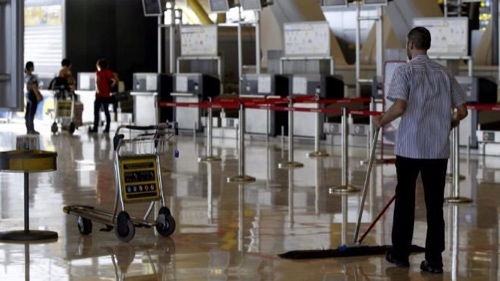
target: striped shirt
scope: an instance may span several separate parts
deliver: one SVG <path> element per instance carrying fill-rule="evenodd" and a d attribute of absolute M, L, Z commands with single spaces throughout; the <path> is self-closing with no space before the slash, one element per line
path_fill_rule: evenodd
<path fill-rule="evenodd" d="M 450 155 L 449 135 L 451 126 L 451 105 L 458 106 L 466 103 L 466 94 L 447 68 L 431 60 L 425 55 L 414 56 L 410 62 L 397 68 L 394 73 L 390 87 L 386 98 L 393 102 L 398 99 L 406 101 L 407 105 L 406 110 L 402 116 L 396 133 L 395 154 L 399 156 L 417 159 L 447 159 Z"/>

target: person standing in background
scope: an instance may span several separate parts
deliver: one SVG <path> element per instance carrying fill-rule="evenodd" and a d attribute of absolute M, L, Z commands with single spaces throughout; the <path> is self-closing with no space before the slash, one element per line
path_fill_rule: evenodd
<path fill-rule="evenodd" d="M 72 92 L 76 89 L 75 84 L 75 79 L 72 73 L 71 69 L 72 65 L 70 60 L 66 58 L 64 58 L 61 62 L 61 66 L 63 67 L 59 70 L 58 77 L 65 79 L 66 79 L 70 91 Z"/>
<path fill-rule="evenodd" d="M 106 126 L 104 130 L 105 133 L 109 132 L 110 128 L 110 124 L 111 120 L 109 110 L 109 105 L 111 101 L 111 89 L 117 85 L 119 81 L 117 75 L 108 69 L 108 63 L 106 59 L 101 58 L 97 61 L 96 66 L 97 70 L 95 74 L 96 92 L 96 96 L 94 104 L 94 123 L 93 127 L 88 131 L 91 133 L 96 133 L 98 129 L 101 108 L 104 110 L 106 119 Z"/>
<path fill-rule="evenodd" d="M 28 61 L 25 66 L 24 72 L 25 70 L 24 80 L 26 87 L 26 93 L 25 95 L 27 100 L 26 104 L 25 117 L 25 121 L 27 132 L 27 134 L 34 134 L 38 135 L 40 133 L 34 130 L 34 120 L 39 102 L 43 100 L 43 96 L 41 94 L 39 89 L 37 77 L 33 74 L 34 68 L 34 64 L 32 61 Z"/>
<path fill-rule="evenodd" d="M 394 150 L 396 157 L 396 168 L 397 180 L 392 231 L 392 248 L 386 252 L 386 260 L 400 267 L 410 267 L 409 258 L 414 229 L 416 180 L 420 173 L 423 186 L 426 209 L 427 228 L 425 248 L 425 260 L 419 265 L 422 271 L 438 274 L 443 272 L 442 253 L 445 249 L 445 226 L 443 210 L 447 165 L 450 154 L 449 134 L 468 114 L 466 106 L 466 94 L 450 71 L 428 57 L 427 52 L 431 46 L 431 33 L 424 27 L 415 27 L 407 34 L 407 54 L 410 62 L 400 66 L 395 70 L 387 96 L 393 103 L 383 115 L 374 118 L 374 125 L 380 128 L 400 117 L 401 119 L 396 134 Z M 458 110 L 455 114 L 450 113 L 452 106 Z"/>

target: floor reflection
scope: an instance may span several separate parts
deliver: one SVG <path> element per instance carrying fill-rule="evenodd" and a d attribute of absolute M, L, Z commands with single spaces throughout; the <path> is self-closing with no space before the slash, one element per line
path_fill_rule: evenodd
<path fill-rule="evenodd" d="M 73 136 L 66 133 L 50 135 L 50 123 L 46 128 L 40 124 L 41 148 L 58 152 L 58 168 L 55 172 L 30 175 L 30 226 L 34 229 L 49 229 L 58 233 L 59 239 L 52 243 L 32 244 L 0 243 L 0 280 L 311 280 L 499 280 L 498 246 L 499 242 L 500 186 L 498 179 L 500 161 L 497 157 L 473 155 L 461 158 L 460 171 L 466 178 L 460 182 L 460 195 L 474 199 L 472 204 L 445 206 L 446 236 L 446 249 L 443 254 L 445 274 L 438 276 L 421 273 L 419 267 L 423 254 L 411 255 L 409 269 L 394 268 L 380 256 L 300 260 L 281 259 L 276 255 L 292 250 L 333 249 L 353 241 L 361 198 L 361 192 L 343 195 L 329 193 L 330 188 L 341 184 L 342 164 L 339 146 L 322 145 L 331 157 L 307 158 L 313 143 L 300 142 L 294 145 L 294 160 L 303 164 L 304 168 L 280 169 L 278 164 L 288 160 L 288 151 L 279 139 L 269 141 L 249 140 L 245 143 L 245 174 L 256 178 L 255 182 L 244 184 L 228 183 L 226 178 L 239 174 L 239 149 L 236 140 L 214 140 L 213 154 L 222 158 L 218 162 L 199 163 L 198 158 L 207 155 L 203 137 L 180 136 L 161 157 L 165 201 L 177 223 L 175 234 L 168 238 L 160 236 L 151 228 L 139 228 L 130 243 L 120 242 L 113 233 L 99 231 L 100 226 L 96 225 L 91 235 L 80 236 L 75 217 L 62 213 L 62 206 L 78 204 L 112 211 L 115 195 L 112 135 L 92 134 L 77 131 Z M 395 193 L 395 167 L 390 165 L 374 165 L 359 230 L 363 233 Z M 19 229 L 23 227 L 22 175 L 0 173 L 0 231 Z M 366 147 L 349 149 L 348 183 L 363 188 L 367 166 L 359 163 L 366 158 Z M 367 245 L 390 245 L 392 205 L 362 242 Z M 425 211 L 422 190 L 418 187 L 414 244 L 424 246 L 426 232 Z M 23 133 L 18 124 L 0 125 L 0 150 L 12 150 L 16 136 Z M 144 211 L 144 205 L 134 204 L 129 207 L 132 212 Z M 446 192 L 452 195 L 453 183 L 449 181 Z M 174 158 L 173 149 L 179 150 L 179 158 Z"/>

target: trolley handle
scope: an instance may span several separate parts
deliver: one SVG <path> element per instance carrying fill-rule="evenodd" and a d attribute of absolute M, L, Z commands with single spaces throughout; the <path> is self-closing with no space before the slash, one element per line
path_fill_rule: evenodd
<path fill-rule="evenodd" d="M 155 130 L 160 128 L 159 125 L 140 126 L 130 125 L 125 125 L 118 127 L 122 129 L 137 130 L 142 131 Z"/>
<path fill-rule="evenodd" d="M 142 131 L 157 130 L 162 130 L 170 128 L 174 128 L 174 134 L 178 136 L 178 126 L 177 122 L 168 122 L 164 123 L 160 123 L 157 125 L 142 126 L 128 125 L 122 125 L 117 128 L 116 135 L 120 130 L 121 129 L 125 129 Z"/>
<path fill-rule="evenodd" d="M 123 135 L 125 134 L 115 134 L 115 136 L 113 138 L 113 147 L 114 151 L 117 151 L 118 148 L 121 140 L 123 140 L 125 136 Z"/>

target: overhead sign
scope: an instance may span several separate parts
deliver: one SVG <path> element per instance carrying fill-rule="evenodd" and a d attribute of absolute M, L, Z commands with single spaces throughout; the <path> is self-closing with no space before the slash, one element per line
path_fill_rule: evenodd
<path fill-rule="evenodd" d="M 284 23 L 284 42 L 285 46 L 284 51 L 285 56 L 301 56 L 326 57 L 330 56 L 330 28 L 328 22 L 304 22 Z"/>
<path fill-rule="evenodd" d="M 193 26 L 183 25 L 180 30 L 181 48 L 181 56 L 218 56 L 217 31 L 217 25 L 201 25 Z"/>
<path fill-rule="evenodd" d="M 364 0 L 364 4 L 367 5 L 387 5 L 388 3 L 388 1 L 386 0 Z"/>
<path fill-rule="evenodd" d="M 348 6 L 348 0 L 320 0 L 320 5 L 323 6 Z"/>
<path fill-rule="evenodd" d="M 261 9 L 265 6 L 266 0 L 240 0 L 240 3 L 243 10 L 263 10 Z"/>
<path fill-rule="evenodd" d="M 223 13 L 228 12 L 230 8 L 234 7 L 234 0 L 211 0 L 209 1 L 210 7 L 210 9 L 212 13 Z"/>
<path fill-rule="evenodd" d="M 468 33 L 469 21 L 467 17 L 430 17 L 428 18 L 415 18 L 413 22 L 413 27 L 422 26 L 428 29 L 431 34 L 431 47 L 428 51 L 428 55 L 432 57 L 436 56 L 457 57 L 464 57 L 468 55 L 468 43 L 469 31 Z"/>
<path fill-rule="evenodd" d="M 161 16 L 162 12 L 161 4 L 161 0 L 142 0 L 143 10 L 145 16 Z"/>

